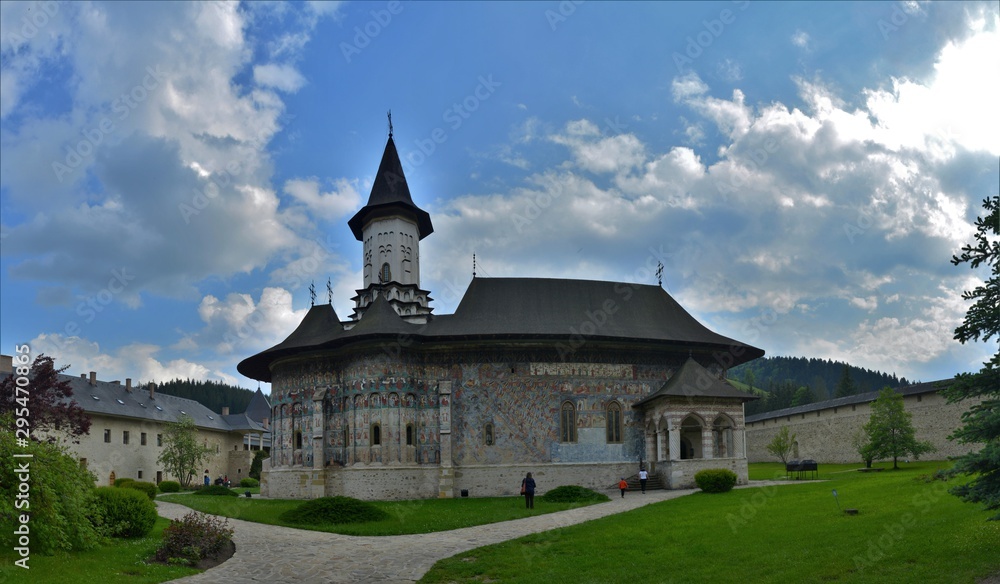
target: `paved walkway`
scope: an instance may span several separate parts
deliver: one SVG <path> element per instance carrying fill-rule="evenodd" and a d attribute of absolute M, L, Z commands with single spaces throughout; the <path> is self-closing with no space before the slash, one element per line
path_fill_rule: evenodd
<path fill-rule="evenodd" d="M 173 581 L 182 583 L 229 584 L 236 582 L 264 582 L 277 584 L 348 583 L 412 583 L 417 581 L 439 560 L 476 548 L 628 511 L 642 506 L 691 494 L 698 489 L 649 491 L 645 495 L 631 490 L 623 500 L 615 490 L 611 502 L 504 522 L 429 534 L 375 537 L 350 536 L 289 528 L 230 519 L 229 523 L 234 529 L 235 555 L 223 564 L 199 574 Z M 188 507 L 157 500 L 159 515 L 177 520 L 190 511 Z M 750 486 L 788 483 L 753 482 Z"/>

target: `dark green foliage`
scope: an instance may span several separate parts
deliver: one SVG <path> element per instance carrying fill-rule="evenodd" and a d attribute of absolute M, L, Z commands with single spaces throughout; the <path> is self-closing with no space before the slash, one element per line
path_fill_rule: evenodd
<path fill-rule="evenodd" d="M 12 420 L 9 416 L 0 416 L 0 455 L 0 546 L 9 551 L 17 545 L 15 531 L 20 525 L 21 515 L 30 512 L 31 553 L 50 554 L 58 550 L 81 550 L 93 548 L 102 539 L 88 519 L 94 512 L 94 479 L 75 459 L 55 444 L 29 441 L 26 447 L 16 446 Z M 17 499 L 21 482 L 15 471 L 18 465 L 29 460 L 30 499 Z M 13 454 L 32 454 L 32 459 L 14 458 Z M 24 507 L 26 500 L 29 508 Z"/>
<path fill-rule="evenodd" d="M 262 461 L 270 457 L 268 453 L 262 450 L 257 450 L 254 455 L 249 472 L 249 476 L 259 481 L 262 468 Z"/>
<path fill-rule="evenodd" d="M 746 403 L 746 415 L 752 415 L 825 400 L 832 398 L 846 368 L 853 387 L 851 391 L 858 393 L 868 392 L 884 386 L 901 387 L 911 384 L 906 378 L 852 366 L 836 361 L 795 357 L 764 357 L 730 369 L 730 379 L 741 380 L 751 386 L 751 392 L 760 394 L 764 398 Z"/>
<path fill-rule="evenodd" d="M 863 428 L 867 438 L 867 456 L 864 449 L 858 449 L 864 458 L 870 456 L 875 459 L 893 458 L 893 469 L 898 469 L 898 458 L 910 455 L 917 459 L 923 453 L 932 452 L 935 448 L 928 442 L 916 440 L 911 413 L 905 411 L 902 395 L 887 386 L 880 392 L 878 397 L 871 405 L 871 416 L 869 421 Z"/>
<path fill-rule="evenodd" d="M 150 500 L 154 500 L 158 491 L 157 487 L 154 483 L 142 481 L 134 481 L 129 484 L 127 488 L 138 490 L 144 493 Z"/>
<path fill-rule="evenodd" d="M 338 497 L 325 497 L 312 500 L 282 514 L 279 519 L 284 522 L 296 524 L 338 524 L 371 522 L 389 519 L 390 515 L 384 511 L 368 503 L 348 497 L 336 496 Z"/>
<path fill-rule="evenodd" d="M 706 469 L 695 473 L 695 482 L 702 491 L 706 493 L 722 493 L 730 491 L 736 483 L 737 479 L 737 475 L 728 469 Z"/>
<path fill-rule="evenodd" d="M 238 496 L 238 493 L 222 485 L 211 485 L 201 488 L 194 492 L 195 495 L 224 496 Z"/>
<path fill-rule="evenodd" d="M 974 476 L 971 482 L 952 488 L 952 493 L 968 502 L 983 503 L 986 509 L 992 511 L 1000 510 L 1000 345 L 994 344 L 997 351 L 977 373 L 962 373 L 957 375 L 953 384 L 943 392 L 951 404 L 970 398 L 983 400 L 963 414 L 962 425 L 949 438 L 964 444 L 983 444 L 982 449 L 956 458 L 952 473 Z M 973 270 L 987 265 L 991 271 L 984 283 L 973 290 L 963 292 L 963 299 L 974 301 L 953 337 L 961 343 L 987 341 L 996 336 L 1000 338 L 1000 259 L 1000 195 L 995 195 L 983 200 L 984 215 L 977 218 L 976 225 L 975 244 L 963 246 L 960 256 L 953 256 L 951 262 L 957 266 L 967 262 Z M 1000 512 L 989 518 L 1000 521 Z"/>
<path fill-rule="evenodd" d="M 113 486 L 117 488 L 124 488 L 129 487 L 136 481 L 132 478 L 128 478 L 123 477 L 123 478 L 116 478 Z"/>
<path fill-rule="evenodd" d="M 38 355 L 29 368 L 28 363 L 29 355 L 21 351 L 27 347 L 21 344 L 12 358 L 13 375 L 0 375 L 0 414 L 13 416 L 27 407 L 28 396 L 24 387 L 16 385 L 19 378 L 30 379 L 30 418 L 33 437 L 43 436 L 45 432 L 50 432 L 47 441 L 56 442 L 59 434 L 69 437 L 75 443 L 79 443 L 81 436 L 88 434 L 91 424 L 90 417 L 74 398 L 70 383 L 58 376 L 69 367 L 55 368 L 53 359 L 43 354 Z"/>
<path fill-rule="evenodd" d="M 177 379 L 167 382 L 162 382 L 156 385 L 156 392 L 195 400 L 217 413 L 221 413 L 223 407 L 229 407 L 231 412 L 244 412 L 254 396 L 255 392 L 248 389 L 213 381 L 184 380 Z"/>
<path fill-rule="evenodd" d="M 163 543 L 156 553 L 156 560 L 173 563 L 177 562 L 194 565 L 202 559 L 217 556 L 231 540 L 234 530 L 228 526 L 228 520 L 191 511 L 180 520 L 173 520 L 163 533 Z"/>
<path fill-rule="evenodd" d="M 178 478 L 182 486 L 188 487 L 201 465 L 201 461 L 209 455 L 210 451 L 199 438 L 194 421 L 189 415 L 181 415 L 176 422 L 168 423 L 164 437 L 163 448 L 157 460 L 163 464 L 167 472 Z"/>
<path fill-rule="evenodd" d="M 113 537 L 130 538 L 145 536 L 153 527 L 157 518 L 156 506 L 143 492 L 130 488 L 100 487 L 94 490 L 97 497 L 97 512 L 94 517 L 99 530 L 105 535 Z"/>
<path fill-rule="evenodd" d="M 176 481 L 164 480 L 159 483 L 158 488 L 162 493 L 174 493 L 179 492 L 181 488 L 180 483 Z"/>
<path fill-rule="evenodd" d="M 259 487 L 259 481 L 253 478 L 246 477 L 242 479 L 239 484 L 240 487 L 245 488 L 254 488 Z"/>
<path fill-rule="evenodd" d="M 539 498 L 545 502 L 560 503 L 566 503 L 589 502 L 599 501 L 601 502 L 610 500 L 608 496 L 580 486 L 572 485 L 566 485 L 557 487 L 549 491 L 544 495 Z"/>
<path fill-rule="evenodd" d="M 850 372 L 850 367 L 846 363 L 842 369 L 842 374 L 837 384 L 835 392 L 833 397 L 837 398 L 850 396 L 859 393 L 859 389 L 852 379 Z"/>

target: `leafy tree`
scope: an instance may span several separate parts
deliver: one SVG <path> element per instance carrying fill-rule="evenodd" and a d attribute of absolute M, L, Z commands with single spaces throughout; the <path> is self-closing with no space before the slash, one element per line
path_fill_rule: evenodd
<path fill-rule="evenodd" d="M 835 392 L 835 398 L 850 396 L 858 393 L 858 389 L 851 377 L 849 365 L 844 364 L 840 379 L 837 384 Z"/>
<path fill-rule="evenodd" d="M 957 458 L 951 472 L 955 474 L 975 475 L 970 482 L 952 489 L 952 493 L 968 502 L 984 503 L 987 510 L 1000 510 L 1000 347 L 978 373 L 959 373 L 953 384 L 942 392 L 951 404 L 970 398 L 982 399 L 962 415 L 963 424 L 949 438 L 964 444 L 985 444 L 982 449 Z M 982 201 L 986 216 L 977 218 L 976 224 L 975 245 L 965 245 L 960 256 L 953 256 L 951 262 L 957 266 L 967 262 L 973 270 L 985 264 L 991 267 L 991 274 L 984 284 L 971 291 L 963 291 L 963 299 L 974 301 L 963 322 L 955 331 L 954 338 L 963 344 L 970 341 L 987 341 L 994 336 L 1000 337 L 1000 260 L 1000 196 L 993 196 Z M 998 512 L 990 520 L 1000 520 Z M 992 232 L 992 243 L 988 238 Z"/>
<path fill-rule="evenodd" d="M 184 414 L 177 422 L 168 424 L 164 435 L 163 450 L 157 461 L 162 463 L 167 471 L 175 476 L 184 488 L 188 487 L 205 457 L 210 453 L 210 449 L 204 447 L 198 440 L 197 430 L 193 418 Z"/>
<path fill-rule="evenodd" d="M 771 454 L 779 458 L 783 464 L 787 464 L 787 459 L 793 448 L 796 436 L 795 434 L 790 434 L 787 426 L 781 428 L 770 443 L 766 446 L 766 450 Z"/>
<path fill-rule="evenodd" d="M 921 454 L 933 451 L 934 447 L 930 443 L 916 440 L 911 413 L 905 411 L 903 397 L 889 386 L 881 390 L 878 397 L 871 405 L 871 416 L 864 429 L 872 456 L 877 459 L 893 458 L 893 469 L 898 469 L 898 458 L 910 455 L 917 459 Z"/>
<path fill-rule="evenodd" d="M 0 382 L 0 415 L 6 414 L 14 417 L 18 410 L 27 409 L 30 415 L 20 417 L 29 421 L 32 437 L 39 439 L 42 433 L 49 433 L 48 441 L 55 442 L 58 434 L 63 433 L 79 444 L 80 437 L 89 433 L 91 422 L 83 408 L 75 401 L 69 381 L 59 379 L 59 374 L 66 370 L 68 366 L 56 369 L 52 358 L 40 353 L 28 368 L 28 354 L 19 354 L 13 357 L 14 375 L 5 376 Z M 17 379 L 26 377 L 31 381 L 18 392 Z"/>
<path fill-rule="evenodd" d="M 801 386 L 796 391 L 792 400 L 792 407 L 795 407 L 812 403 L 815 401 L 812 390 L 807 386 Z"/>
<path fill-rule="evenodd" d="M 18 546 L 18 529 L 22 528 L 21 515 L 28 515 L 31 540 L 31 552 L 50 554 L 60 550 L 81 550 L 93 548 L 101 539 L 95 527 L 94 477 L 60 446 L 53 443 L 30 440 L 23 446 L 17 444 L 11 415 L 0 415 L 0 510 L 0 543 L 6 551 Z M 17 469 L 26 461 L 30 462 L 30 475 L 18 474 Z M 29 490 L 25 492 L 19 488 L 23 480 L 28 480 Z M 30 454 L 32 458 L 14 458 L 14 454 Z"/>
<path fill-rule="evenodd" d="M 859 429 L 852 437 L 852 444 L 861 457 L 864 463 L 866 468 L 871 468 L 876 452 L 873 445 L 864 429 Z"/>

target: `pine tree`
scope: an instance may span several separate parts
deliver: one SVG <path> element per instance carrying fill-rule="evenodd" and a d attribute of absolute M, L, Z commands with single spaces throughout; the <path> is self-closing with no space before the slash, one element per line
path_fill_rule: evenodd
<path fill-rule="evenodd" d="M 850 396 L 858 393 L 857 387 L 851 377 L 850 367 L 846 362 L 843 366 L 840 379 L 836 387 L 835 396 L 837 398 Z"/>
<path fill-rule="evenodd" d="M 982 449 L 957 458 L 951 473 L 975 476 L 969 483 L 952 488 L 952 493 L 969 502 L 984 503 L 987 510 L 1000 510 L 1000 345 L 997 351 L 978 373 L 962 373 L 957 375 L 953 384 L 943 392 L 951 404 L 970 398 L 981 398 L 981 402 L 972 406 L 963 416 L 964 424 L 949 437 L 965 444 L 984 444 Z M 956 266 L 967 262 L 973 270 L 986 263 L 991 269 L 991 275 L 984 284 L 962 294 L 964 299 L 975 301 L 969 309 L 963 322 L 955 331 L 954 338 L 963 344 L 970 341 L 988 341 L 994 336 L 1000 337 L 1000 260 L 1000 196 L 993 196 L 982 201 L 986 216 L 977 218 L 976 224 L 975 245 L 965 245 L 960 256 L 953 256 L 951 261 Z M 1000 520 L 998 512 L 990 520 Z M 993 234 L 992 243 L 989 239 L 989 232 Z"/>

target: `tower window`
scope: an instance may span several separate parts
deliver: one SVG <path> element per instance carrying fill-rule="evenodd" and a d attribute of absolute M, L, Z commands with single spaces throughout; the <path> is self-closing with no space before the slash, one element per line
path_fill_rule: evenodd
<path fill-rule="evenodd" d="M 406 424 L 406 445 L 411 447 L 414 443 L 414 432 L 412 424 Z"/>
<path fill-rule="evenodd" d="M 383 263 L 381 268 L 380 277 L 381 283 L 388 283 L 391 279 L 391 272 L 390 267 L 388 263 Z"/>
<path fill-rule="evenodd" d="M 487 423 L 484 428 L 484 441 L 485 445 L 490 446 L 494 445 L 494 431 L 493 424 Z"/>
<path fill-rule="evenodd" d="M 381 439 L 380 424 L 376 423 L 372 424 L 371 431 L 371 445 L 376 446 L 381 444 Z"/>
<path fill-rule="evenodd" d="M 606 418 L 606 439 L 608 443 L 622 443 L 622 434 L 621 430 L 622 422 L 622 412 L 621 407 L 617 402 L 613 402 L 607 407 Z"/>
<path fill-rule="evenodd" d="M 576 417 L 576 413 L 575 406 L 570 402 L 564 402 L 561 408 L 560 425 L 560 441 L 569 443 L 576 442 L 577 438 Z"/>

